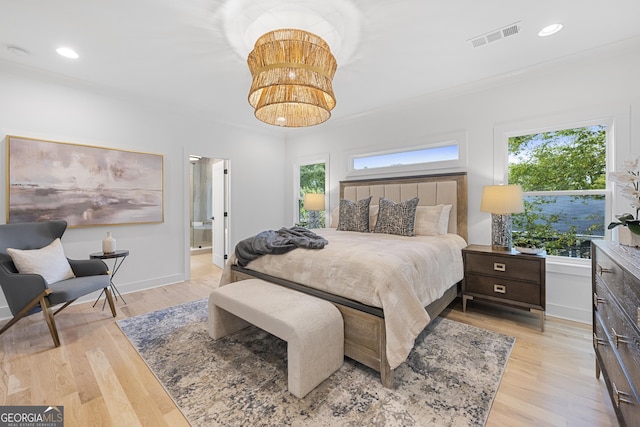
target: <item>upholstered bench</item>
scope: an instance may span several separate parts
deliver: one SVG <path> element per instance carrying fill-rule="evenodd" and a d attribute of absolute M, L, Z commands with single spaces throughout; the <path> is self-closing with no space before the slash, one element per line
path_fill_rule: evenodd
<path fill-rule="evenodd" d="M 342 316 L 336 307 L 329 302 L 312 296 L 258 279 L 249 279 L 216 288 L 210 295 L 208 327 L 209 335 L 216 340 L 244 328 L 250 323 L 286 341 L 288 354 L 288 390 L 297 397 L 302 398 L 342 366 L 344 358 L 344 329 Z"/>

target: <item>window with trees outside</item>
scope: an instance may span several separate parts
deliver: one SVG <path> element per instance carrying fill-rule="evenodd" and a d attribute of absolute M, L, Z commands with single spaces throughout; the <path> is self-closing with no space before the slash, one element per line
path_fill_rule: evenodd
<path fill-rule="evenodd" d="M 525 213 L 512 215 L 513 246 L 532 240 L 544 246 L 548 255 L 582 258 L 590 258 L 590 240 L 603 238 L 605 233 L 605 216 L 607 199 L 606 184 L 606 167 L 607 125 L 596 125 L 510 137 L 508 141 L 508 153 L 509 157 L 508 180 L 509 184 L 519 184 L 523 187 Z"/>
<path fill-rule="evenodd" d="M 304 199 L 305 195 L 310 193 L 321 194 L 325 194 L 325 180 L 326 174 L 325 169 L 325 162 L 308 164 L 299 166 L 299 187 L 298 210 L 298 224 L 304 226 L 308 226 L 310 221 L 310 212 L 304 208 Z M 318 212 L 318 228 L 325 228 L 325 217 L 324 212 Z"/>

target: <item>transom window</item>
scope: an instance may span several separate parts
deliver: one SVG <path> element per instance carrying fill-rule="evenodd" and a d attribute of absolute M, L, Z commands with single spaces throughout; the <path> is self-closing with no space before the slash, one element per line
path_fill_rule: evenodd
<path fill-rule="evenodd" d="M 410 165 L 455 160 L 459 160 L 459 146 L 456 144 L 432 148 L 427 148 L 416 150 L 358 157 L 353 157 L 353 170 L 359 170 L 373 168 L 381 168 L 395 166 Z"/>
<path fill-rule="evenodd" d="M 466 132 L 459 131 L 437 136 L 424 137 L 420 145 L 411 146 L 402 144 L 396 141 L 393 148 L 364 152 L 354 152 L 347 157 L 347 175 L 369 175 L 394 173 L 409 173 L 417 171 L 425 171 L 443 169 L 466 168 Z"/>

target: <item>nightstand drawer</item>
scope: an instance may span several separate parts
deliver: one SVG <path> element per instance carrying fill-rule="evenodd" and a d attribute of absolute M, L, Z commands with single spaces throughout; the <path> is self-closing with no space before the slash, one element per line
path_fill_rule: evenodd
<path fill-rule="evenodd" d="M 512 256 L 503 257 L 483 254 L 467 253 L 465 267 L 467 273 L 476 273 L 502 277 L 513 279 L 533 281 L 538 283 L 542 281 L 541 276 L 542 274 L 541 263 L 537 260 L 526 259 L 522 257 Z"/>
<path fill-rule="evenodd" d="M 465 277 L 465 293 L 470 294 L 478 294 L 506 300 L 515 303 L 524 303 L 537 306 L 541 306 L 541 285 L 534 283 L 511 280 L 507 281 L 503 281 L 496 277 L 482 276 L 468 273 Z"/>

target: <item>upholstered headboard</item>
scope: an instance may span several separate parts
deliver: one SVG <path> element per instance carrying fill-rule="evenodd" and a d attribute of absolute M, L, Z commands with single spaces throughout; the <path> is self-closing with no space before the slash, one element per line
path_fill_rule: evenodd
<path fill-rule="evenodd" d="M 355 201 L 372 196 L 372 204 L 376 204 L 381 196 L 396 202 L 400 202 L 415 197 L 419 197 L 419 205 L 428 206 L 427 205 L 452 204 L 448 231 L 459 235 L 467 241 L 467 173 L 453 173 L 397 178 L 382 178 L 362 180 L 340 181 L 340 198 Z"/>

